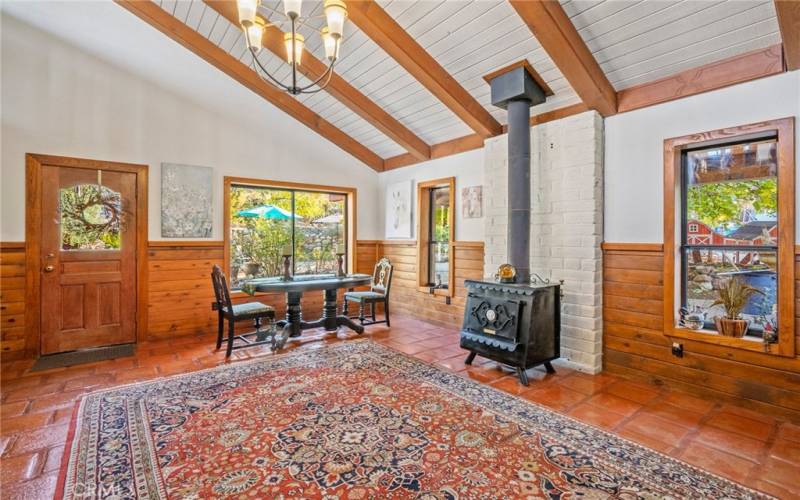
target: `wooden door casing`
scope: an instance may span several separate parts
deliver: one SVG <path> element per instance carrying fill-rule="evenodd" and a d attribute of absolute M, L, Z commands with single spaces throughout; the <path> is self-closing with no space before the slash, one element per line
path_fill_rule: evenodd
<path fill-rule="evenodd" d="M 57 324 L 69 327 L 84 325 L 107 330 L 104 345 L 133 342 L 145 339 L 147 334 L 147 193 L 148 167 L 144 165 L 27 153 L 26 158 L 26 225 L 25 354 L 31 356 L 79 348 L 85 342 L 91 342 L 92 335 L 75 328 L 67 328 L 72 333 L 80 333 L 76 338 L 50 345 L 53 341 L 44 337 L 46 322 L 53 320 L 42 311 L 51 284 L 44 274 L 61 274 L 65 284 L 80 284 L 87 289 L 90 296 L 79 299 L 74 289 L 58 307 L 73 310 L 76 302 L 81 303 L 82 316 L 70 316 L 69 322 Z M 53 251 L 46 251 L 52 240 L 47 240 L 42 230 L 43 220 L 52 219 L 52 206 L 48 209 L 43 195 L 53 181 L 47 167 L 67 167 L 71 170 L 81 171 L 96 184 L 98 170 L 103 171 L 102 184 L 110 188 L 121 179 L 127 179 L 129 193 L 124 196 L 130 201 L 122 206 L 125 211 L 134 215 L 126 222 L 127 241 L 122 240 L 116 259 L 112 251 L 90 252 L 72 250 L 58 254 L 58 259 L 45 259 Z M 52 260 L 53 273 L 44 273 L 45 260 Z M 115 280 L 117 275 L 131 275 L 125 285 Z M 94 304 L 93 318 L 86 314 L 87 301 Z M 125 323 L 125 328 L 114 327 L 113 335 L 107 336 L 113 325 Z M 118 301 L 104 299 L 112 298 L 118 293 L 122 299 Z M 91 260 L 87 260 L 88 253 L 97 253 Z M 118 173 L 129 176 L 115 179 Z M 125 252 L 126 257 L 120 258 L 119 252 Z M 55 248 L 60 248 L 60 235 L 58 241 Z M 98 266 L 90 271 L 86 266 Z"/>

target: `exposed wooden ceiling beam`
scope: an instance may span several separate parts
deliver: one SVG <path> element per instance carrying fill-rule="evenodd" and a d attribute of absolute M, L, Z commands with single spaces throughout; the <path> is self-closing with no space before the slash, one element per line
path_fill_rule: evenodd
<path fill-rule="evenodd" d="M 687 70 L 665 78 L 621 90 L 618 94 L 618 112 L 625 112 L 717 89 L 783 72 L 783 66 L 781 45 L 780 44 L 743 54 Z"/>
<path fill-rule="evenodd" d="M 471 134 L 466 136 L 461 137 L 440 143 L 431 146 L 431 159 L 436 159 L 484 147 L 484 138 L 478 134 Z M 409 166 L 420 163 L 409 154 L 404 154 L 393 157 L 384 160 L 384 171 Z"/>
<path fill-rule="evenodd" d="M 472 134 L 436 144 L 431 146 L 431 155 L 432 159 L 436 159 L 482 148 L 484 145 L 484 138 L 477 134 Z M 538 125 L 588 111 L 589 107 L 583 103 L 579 103 L 532 116 L 530 122 L 532 126 Z M 410 166 L 421 162 L 415 160 L 409 153 L 392 157 L 384 160 L 384 171 Z"/>
<path fill-rule="evenodd" d="M 402 147 L 418 160 L 424 160 L 430 158 L 430 149 L 429 145 L 376 104 L 334 72 L 325 91 L 330 94 Z M 320 77 L 326 72 L 328 65 L 319 60 L 309 50 L 304 50 L 298 70 L 312 81 Z M 278 28 L 274 26 L 267 26 L 264 31 L 263 46 L 282 59 L 287 55 L 284 43 L 284 33 Z M 234 25 L 238 26 L 238 13 L 235 0 L 205 0 L 205 3 Z"/>
<path fill-rule="evenodd" d="M 617 113 L 617 100 L 615 90 L 594 58 L 592 54 L 557 0 L 509 0 L 511 4 L 578 95 L 589 107 L 596 110 L 603 116 L 609 116 Z"/>
<path fill-rule="evenodd" d="M 783 44 L 784 56 L 786 64 L 788 70 L 795 70 L 800 69 L 800 1 L 796 0 L 775 0 L 775 5 Z"/>
<path fill-rule="evenodd" d="M 502 125 L 470 94 L 387 13 L 374 0 L 356 0 L 347 2 L 349 18 L 355 25 L 385 51 L 475 132 L 483 137 L 490 137 L 502 133 Z"/>
<path fill-rule="evenodd" d="M 383 159 L 342 131 L 300 103 L 290 95 L 277 89 L 261 80 L 253 70 L 168 13 L 152 1 L 122 0 L 114 0 L 121 6 L 185 47 L 246 87 L 372 168 L 377 171 L 383 171 Z"/>

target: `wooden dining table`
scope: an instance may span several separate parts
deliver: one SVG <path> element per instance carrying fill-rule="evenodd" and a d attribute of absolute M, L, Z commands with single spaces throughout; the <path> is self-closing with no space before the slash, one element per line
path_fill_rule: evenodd
<path fill-rule="evenodd" d="M 276 334 L 275 343 L 275 349 L 282 349 L 290 337 L 299 337 L 303 330 L 319 328 L 323 328 L 327 331 L 336 331 L 340 326 L 345 326 L 360 334 L 364 332 L 364 327 L 346 316 L 338 314 L 337 293 L 339 289 L 346 289 L 368 285 L 372 282 L 372 276 L 367 274 L 352 274 L 340 277 L 333 274 L 326 275 L 311 275 L 297 276 L 290 280 L 286 280 L 282 278 L 255 278 L 247 281 L 247 286 L 256 292 L 273 293 L 285 293 L 287 305 L 285 319 L 276 322 L 277 326 L 282 329 L 280 335 Z M 321 290 L 324 294 L 323 316 L 315 321 L 303 321 L 301 306 L 302 293 Z"/>

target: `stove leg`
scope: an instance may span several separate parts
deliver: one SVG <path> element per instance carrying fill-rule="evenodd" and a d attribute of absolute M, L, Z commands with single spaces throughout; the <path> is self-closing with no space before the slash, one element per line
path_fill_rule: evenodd
<path fill-rule="evenodd" d="M 552 365 L 549 361 L 547 361 L 543 363 L 548 374 L 552 374 L 556 373 L 555 370 Z"/>
<path fill-rule="evenodd" d="M 471 365 L 473 361 L 476 356 L 476 353 L 474 352 L 470 352 L 466 358 L 464 362 L 467 365 Z"/>
<path fill-rule="evenodd" d="M 525 386 L 529 386 L 528 378 L 525 369 L 522 368 L 517 366 L 516 371 L 521 384 Z"/>

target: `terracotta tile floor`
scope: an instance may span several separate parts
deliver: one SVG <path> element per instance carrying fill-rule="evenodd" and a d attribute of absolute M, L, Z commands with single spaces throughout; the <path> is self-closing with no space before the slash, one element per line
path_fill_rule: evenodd
<path fill-rule="evenodd" d="M 800 426 L 731 405 L 700 399 L 683 393 L 603 374 L 593 376 L 557 367 L 557 374 L 548 376 L 543 371 L 533 370 L 530 387 L 519 386 L 514 376 L 497 368 L 496 364 L 478 357 L 471 368 L 463 364 L 465 353 L 458 348 L 458 332 L 406 317 L 396 317 L 392 329 L 375 325 L 367 328 L 366 337 L 459 374 L 538 403 L 582 421 L 608 430 L 649 447 L 782 498 L 800 497 Z M 135 357 L 28 374 L 31 361 L 4 363 L 2 375 L 0 438 L 2 498 L 52 498 L 74 403 L 84 393 L 102 388 L 176 374 L 224 364 L 224 354 L 216 351 L 211 337 L 183 337 L 170 341 L 148 342 L 139 345 Z M 301 341 L 290 344 L 290 348 L 312 349 L 356 335 L 340 332 L 338 337 L 307 331 Z M 270 355 L 266 349 L 235 350 L 232 362 Z"/>

